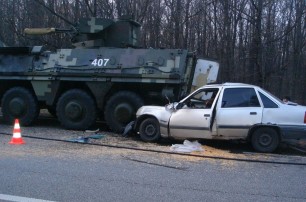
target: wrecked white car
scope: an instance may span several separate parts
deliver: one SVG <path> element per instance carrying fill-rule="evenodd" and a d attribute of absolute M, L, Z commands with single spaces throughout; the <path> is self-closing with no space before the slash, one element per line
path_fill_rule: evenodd
<path fill-rule="evenodd" d="M 169 104 L 164 107 L 158 106 L 143 106 L 136 113 L 137 120 L 128 126 L 139 134 L 142 140 L 150 142 L 159 140 L 162 136 L 164 138 L 185 139 L 215 139 L 232 140 L 237 139 L 249 141 L 255 150 L 261 152 L 273 152 L 279 145 L 283 141 L 287 139 L 297 139 L 306 138 L 306 106 L 292 105 L 285 104 L 280 100 L 260 87 L 252 85 L 236 83 L 226 83 L 224 84 L 207 85 L 200 88 L 179 102 Z"/>

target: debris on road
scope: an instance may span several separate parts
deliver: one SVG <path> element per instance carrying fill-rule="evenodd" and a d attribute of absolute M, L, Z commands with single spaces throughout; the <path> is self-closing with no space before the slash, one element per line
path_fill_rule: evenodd
<path fill-rule="evenodd" d="M 185 140 L 184 140 L 183 144 L 173 144 L 170 148 L 170 150 L 174 152 L 178 152 L 189 153 L 195 151 L 199 151 L 201 152 L 205 150 L 203 149 L 201 144 L 197 141 L 189 142 L 191 141 Z"/>
<path fill-rule="evenodd" d="M 131 121 L 130 123 L 126 125 L 124 131 L 122 135 L 123 137 L 127 137 L 132 133 L 134 122 L 135 124 L 135 121 Z"/>
<path fill-rule="evenodd" d="M 83 143 L 88 143 L 88 138 L 86 137 L 80 137 L 76 138 L 70 139 L 68 141 L 72 142 Z"/>
<path fill-rule="evenodd" d="M 99 132 L 100 129 L 99 128 L 95 130 L 85 130 L 86 133 L 95 133 Z"/>
<path fill-rule="evenodd" d="M 81 137 L 70 139 L 67 141 L 73 142 L 84 143 L 88 143 L 89 141 L 89 139 L 101 139 L 105 137 L 105 135 L 99 134 L 93 134 L 95 135 L 91 135 L 86 137 Z"/>
<path fill-rule="evenodd" d="M 93 139 L 101 139 L 105 137 L 105 135 L 100 134 L 97 134 L 89 136 L 86 138 Z"/>

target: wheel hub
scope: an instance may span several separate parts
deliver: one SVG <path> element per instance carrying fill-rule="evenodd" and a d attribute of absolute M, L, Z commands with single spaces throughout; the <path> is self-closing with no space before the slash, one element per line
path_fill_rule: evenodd
<path fill-rule="evenodd" d="M 263 134 L 262 136 L 261 134 L 259 141 L 261 145 L 266 146 L 270 145 L 272 141 L 272 140 L 271 136 L 267 134 Z"/>
<path fill-rule="evenodd" d="M 154 136 L 156 132 L 156 131 L 155 127 L 151 124 L 149 125 L 145 128 L 145 133 L 149 136 Z"/>
<path fill-rule="evenodd" d="M 65 114 L 69 119 L 74 120 L 79 120 L 82 116 L 82 111 L 83 113 L 82 107 L 79 103 L 72 101 L 73 102 L 69 102 L 65 107 Z"/>
<path fill-rule="evenodd" d="M 13 98 L 10 102 L 9 105 L 9 109 L 11 114 L 17 117 L 22 115 L 26 110 L 26 103 L 21 98 L 15 97 L 17 98 Z"/>
<path fill-rule="evenodd" d="M 127 103 L 123 103 L 116 106 L 116 107 L 114 111 L 114 115 L 117 120 L 122 123 L 127 123 L 131 120 L 133 115 L 133 111 L 132 107 L 128 104 Z"/>

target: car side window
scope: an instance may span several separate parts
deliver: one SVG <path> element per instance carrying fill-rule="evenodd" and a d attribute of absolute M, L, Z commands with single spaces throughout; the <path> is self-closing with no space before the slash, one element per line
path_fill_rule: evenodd
<path fill-rule="evenodd" d="M 222 108 L 242 107 L 260 107 L 260 104 L 254 88 L 226 88 L 224 91 L 223 97 L 222 100 Z"/>
<path fill-rule="evenodd" d="M 191 108 L 198 108 L 196 109 L 203 108 L 211 108 L 212 105 L 214 101 L 219 89 L 206 89 L 202 91 L 200 91 L 189 98 L 187 102 L 187 106 Z"/>
<path fill-rule="evenodd" d="M 266 96 L 260 92 L 259 93 L 259 94 L 263 103 L 265 109 L 266 108 L 278 108 L 278 105 L 276 104 Z"/>

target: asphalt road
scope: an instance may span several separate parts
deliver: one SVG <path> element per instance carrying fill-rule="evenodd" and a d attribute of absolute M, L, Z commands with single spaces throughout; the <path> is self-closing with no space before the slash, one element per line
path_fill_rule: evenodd
<path fill-rule="evenodd" d="M 4 135 L 12 128 L 0 122 L 0 183 L 0 201 L 39 201 L 43 200 L 54 201 L 306 201 L 306 156 L 293 154 L 276 154 L 266 155 L 246 152 L 243 157 L 247 157 L 252 161 L 245 161 L 231 160 L 236 157 L 240 158 L 239 154 L 231 154 L 230 158 L 212 158 L 189 156 L 182 156 L 175 154 L 151 152 L 145 151 L 94 145 L 38 139 L 27 137 L 32 136 L 38 137 L 43 136 L 66 140 L 71 137 L 78 137 L 82 132 L 62 130 L 56 121 L 42 120 L 35 127 L 22 128 L 23 140 L 27 143 L 23 145 L 12 145 L 7 143 L 11 140 L 11 135 Z M 140 148 L 138 144 L 127 141 L 122 143 Z M 153 145 L 154 149 L 163 147 L 158 145 Z M 117 139 L 112 138 L 112 144 Z"/>

